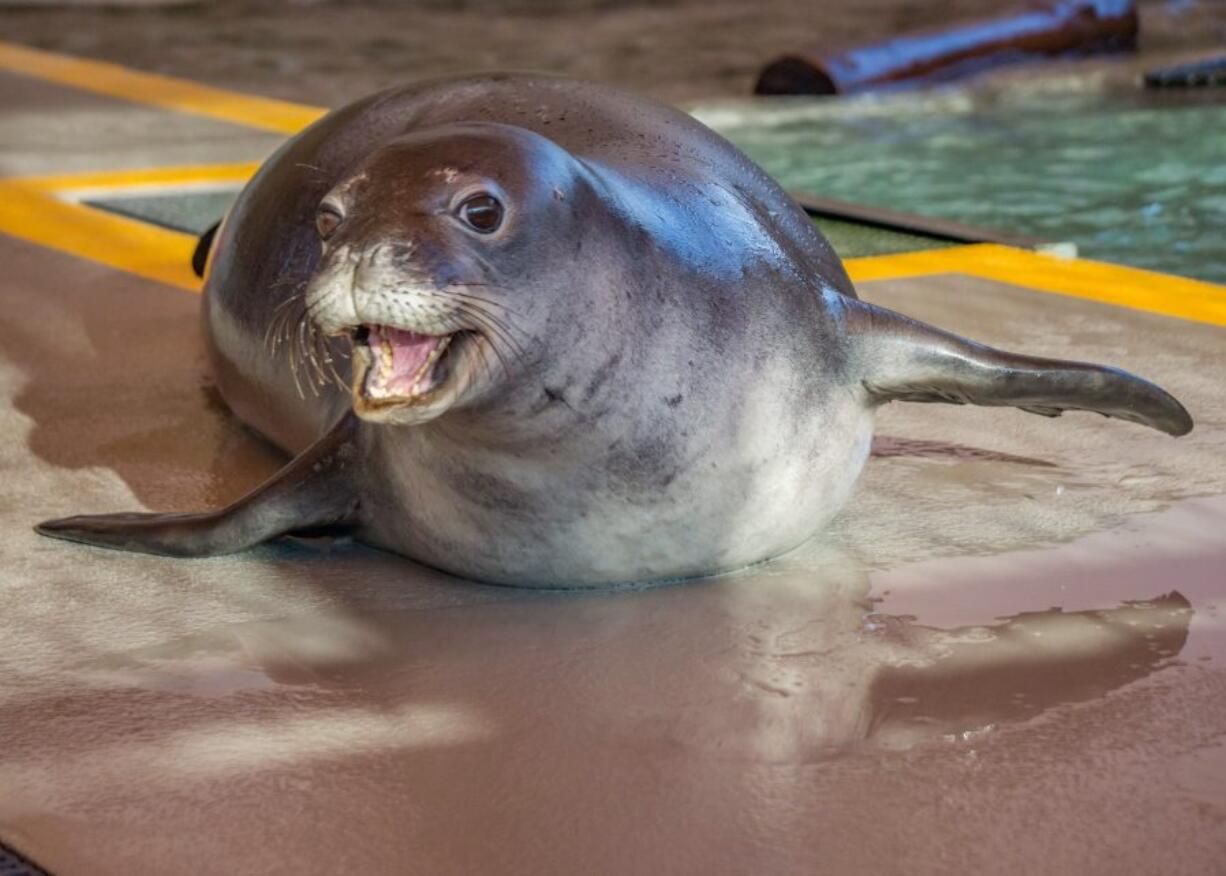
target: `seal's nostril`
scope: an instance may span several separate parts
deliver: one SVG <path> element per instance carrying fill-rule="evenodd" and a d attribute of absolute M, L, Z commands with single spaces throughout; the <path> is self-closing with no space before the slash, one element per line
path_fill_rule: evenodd
<path fill-rule="evenodd" d="M 362 256 L 362 261 L 367 264 L 372 265 L 383 263 L 403 262 L 411 258 L 414 251 L 412 245 L 396 243 L 381 243 L 367 249 Z"/>
<path fill-rule="evenodd" d="M 412 258 L 414 254 L 414 247 L 409 244 L 388 244 L 387 247 L 391 259 L 401 262 L 406 261 Z"/>
<path fill-rule="evenodd" d="M 356 269 L 360 271 L 374 266 L 384 259 L 383 255 L 384 245 L 379 244 L 363 248 L 357 252 L 356 265 Z"/>

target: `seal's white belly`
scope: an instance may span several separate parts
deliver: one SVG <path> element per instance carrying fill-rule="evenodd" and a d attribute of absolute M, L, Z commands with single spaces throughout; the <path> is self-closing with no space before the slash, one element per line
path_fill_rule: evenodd
<path fill-rule="evenodd" d="M 435 453 L 428 443 L 387 442 L 380 467 L 391 478 L 370 510 L 368 541 L 464 577 L 523 586 L 575 587 L 678 578 L 729 571 L 782 554 L 815 534 L 844 505 L 869 452 L 873 415 L 864 407 L 850 403 L 800 431 L 770 419 L 710 447 L 654 495 L 627 494 L 609 473 L 589 465 L 534 464 L 520 458 L 482 469 L 488 454 L 471 467 L 462 450 Z"/>

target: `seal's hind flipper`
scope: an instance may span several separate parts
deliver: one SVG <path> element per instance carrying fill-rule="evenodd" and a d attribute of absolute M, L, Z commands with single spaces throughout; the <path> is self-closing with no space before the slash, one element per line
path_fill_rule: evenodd
<path fill-rule="evenodd" d="M 888 310 L 859 301 L 848 302 L 848 328 L 853 340 L 855 368 L 872 402 L 883 403 L 895 400 L 1014 407 L 1045 416 L 1058 416 L 1065 410 L 1086 410 L 1139 423 L 1176 436 L 1188 433 L 1194 425 L 1189 414 L 1173 396 L 1154 384 L 1121 370 L 1093 364 L 1038 358 L 1000 351 L 962 338 Z"/>
<path fill-rule="evenodd" d="M 313 534 L 342 531 L 358 524 L 358 496 L 355 475 L 357 417 L 347 412 L 331 431 L 256 489 L 221 511 L 183 514 L 131 513 L 72 517 L 44 522 L 35 527 L 36 531 L 47 536 L 104 547 L 170 556 L 193 557 L 234 553 L 289 533 Z"/>

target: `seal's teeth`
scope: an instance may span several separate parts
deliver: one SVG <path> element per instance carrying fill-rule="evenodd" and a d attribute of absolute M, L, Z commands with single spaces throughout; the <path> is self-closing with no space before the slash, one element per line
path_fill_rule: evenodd
<path fill-rule="evenodd" d="M 360 392 L 380 403 L 394 401 L 413 401 L 426 396 L 435 389 L 435 382 L 432 378 L 434 368 L 449 346 L 452 339 L 451 335 L 432 336 L 407 330 L 371 325 L 368 344 L 364 345 L 370 364 L 367 369 Z"/>
<path fill-rule="evenodd" d="M 424 379 L 431 370 L 449 344 L 452 336 L 444 336 L 429 354 L 425 361 L 415 373 L 412 378 L 411 391 L 415 393 L 422 388 L 422 383 Z"/>
<path fill-rule="evenodd" d="M 386 385 L 394 375 L 394 353 L 392 345 L 388 340 L 382 339 L 378 346 L 372 348 L 376 353 L 376 365 L 374 373 L 376 379 L 371 388 L 382 391 L 386 389 Z"/>

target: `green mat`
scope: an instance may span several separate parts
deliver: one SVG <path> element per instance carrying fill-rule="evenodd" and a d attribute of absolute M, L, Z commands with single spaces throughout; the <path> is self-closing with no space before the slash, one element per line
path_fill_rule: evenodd
<path fill-rule="evenodd" d="M 87 205 L 165 228 L 199 235 L 220 219 L 236 195 L 238 190 L 114 197 L 85 201 Z M 859 223 L 819 217 L 813 220 L 842 258 L 848 258 L 940 248 L 953 245 L 950 241 L 911 233 L 899 232 Z"/>
<path fill-rule="evenodd" d="M 201 234 L 221 218 L 237 194 L 235 190 L 116 197 L 83 201 L 86 205 L 149 223 L 161 227 L 197 235 Z"/>

